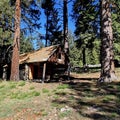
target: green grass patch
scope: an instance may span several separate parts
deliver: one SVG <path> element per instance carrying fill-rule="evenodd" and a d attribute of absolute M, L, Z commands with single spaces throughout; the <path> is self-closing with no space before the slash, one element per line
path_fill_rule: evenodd
<path fill-rule="evenodd" d="M 59 109 L 60 109 L 66 106 L 65 105 L 64 103 L 62 104 L 61 104 L 57 102 L 53 102 L 52 101 L 51 106 L 56 108 Z"/>
<path fill-rule="evenodd" d="M 2 101 L 7 97 L 4 95 L 2 96 L 0 96 L 0 101 Z"/>
<path fill-rule="evenodd" d="M 34 91 L 28 92 L 24 92 L 19 91 L 15 92 L 12 92 L 10 96 L 11 99 L 20 99 L 21 100 L 29 98 L 36 96 L 39 96 L 40 94 L 40 92 Z"/>
<path fill-rule="evenodd" d="M 120 116 L 116 113 L 111 113 L 110 117 L 111 116 L 113 118 Z"/>
<path fill-rule="evenodd" d="M 75 100 L 74 96 L 69 96 L 69 100 Z"/>
<path fill-rule="evenodd" d="M 18 86 L 23 86 L 27 83 L 24 81 L 20 81 L 18 84 Z"/>
<path fill-rule="evenodd" d="M 59 99 L 61 97 L 58 95 L 54 95 L 53 98 L 55 99 Z"/>
<path fill-rule="evenodd" d="M 8 104 L 0 105 L 0 118 L 3 118 L 8 117 L 13 114 L 13 109 L 11 109 L 14 104 L 9 104 L 11 103 Z"/>
<path fill-rule="evenodd" d="M 8 102 L 5 101 L 1 102 L 0 107 L 0 120 L 3 119 L 3 120 L 7 118 L 7 117 L 11 117 L 15 115 L 17 113 L 23 109 L 28 107 L 29 105 L 29 108 L 33 108 L 31 102 L 30 104 L 30 100 L 29 99 L 22 101 L 23 100 L 11 99 L 13 100 L 9 100 Z"/>
<path fill-rule="evenodd" d="M 11 88 L 9 89 L 13 89 L 17 87 L 16 86 L 15 84 L 11 84 L 9 87 Z"/>
<path fill-rule="evenodd" d="M 44 111 L 42 112 L 42 116 L 47 116 L 48 114 L 48 112 Z"/>
<path fill-rule="evenodd" d="M 32 86 L 28 89 L 31 90 L 36 89 L 34 88 L 36 87 Z"/>
<path fill-rule="evenodd" d="M 51 91 L 53 92 L 51 93 L 54 93 L 58 90 L 55 89 Z"/>
<path fill-rule="evenodd" d="M 61 105 L 55 102 L 54 101 L 51 105 L 53 107 L 57 107 Z"/>
<path fill-rule="evenodd" d="M 21 99 L 19 100 L 25 99 L 36 96 L 39 96 L 40 94 L 40 92 L 36 91 L 29 91 L 29 90 L 26 92 L 27 91 L 23 92 L 25 91 L 21 91 L 17 89 L 16 90 L 17 86 L 24 86 L 26 82 L 25 81 L 15 82 L 11 81 L 13 82 L 9 81 L 11 82 L 6 82 L 0 83 L 0 101 L 4 101 L 4 99 L 9 99 L 7 98 L 14 99 Z M 33 90 L 35 88 L 32 87 L 29 89 Z M 14 91 L 12 90 L 15 89 Z"/>
<path fill-rule="evenodd" d="M 19 91 L 17 92 L 12 92 L 10 96 L 11 99 L 24 99 L 28 97 L 28 93 L 27 92 L 25 93 Z"/>
<path fill-rule="evenodd" d="M 8 97 L 11 92 L 12 89 L 16 87 L 17 86 L 14 86 L 10 84 L 9 85 L 5 83 L 1 83 L 0 87 L 1 85 L 0 92 L 0 101 L 4 101 L 4 99 Z"/>
<path fill-rule="evenodd" d="M 42 91 L 44 93 L 49 93 L 49 90 L 45 88 L 43 88 Z"/>
<path fill-rule="evenodd" d="M 113 95 L 106 95 L 105 97 L 104 95 L 103 102 L 108 103 L 108 102 L 116 100 L 116 97 Z"/>
<path fill-rule="evenodd" d="M 4 85 L 0 85 L 0 89 L 4 88 L 6 86 Z"/>
<path fill-rule="evenodd" d="M 69 88 L 69 85 L 67 84 L 64 84 L 60 85 L 56 88 L 59 89 L 65 89 Z"/>
<path fill-rule="evenodd" d="M 18 82 L 14 81 L 16 82 L 13 81 L 11 81 L 7 83 L 8 87 L 11 89 L 13 89 L 17 87 Z"/>
<path fill-rule="evenodd" d="M 120 85 L 118 85 L 117 87 L 117 91 L 118 89 L 120 92 Z"/>
<path fill-rule="evenodd" d="M 62 112 L 59 114 L 60 119 L 61 118 L 68 117 L 71 113 L 71 111 L 67 111 L 69 110 Z"/>
<path fill-rule="evenodd" d="M 40 92 L 34 91 L 32 91 L 31 95 L 34 96 L 40 96 Z"/>

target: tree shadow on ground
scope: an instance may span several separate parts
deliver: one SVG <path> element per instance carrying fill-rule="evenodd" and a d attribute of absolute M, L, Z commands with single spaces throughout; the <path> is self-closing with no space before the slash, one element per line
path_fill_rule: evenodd
<path fill-rule="evenodd" d="M 76 79 L 72 78 L 72 80 L 68 82 L 62 82 L 63 84 L 67 84 L 69 85 L 69 89 L 73 92 L 69 92 L 65 94 L 58 93 L 56 94 L 60 96 L 61 97 L 52 101 L 59 104 L 63 104 L 64 103 L 70 107 L 71 107 L 74 109 L 81 115 L 88 118 L 102 120 L 116 120 L 120 119 L 120 83 L 118 82 L 108 83 L 100 85 L 97 84 L 97 78 L 80 78 Z M 64 99 L 59 99 L 61 98 L 66 98 Z"/>

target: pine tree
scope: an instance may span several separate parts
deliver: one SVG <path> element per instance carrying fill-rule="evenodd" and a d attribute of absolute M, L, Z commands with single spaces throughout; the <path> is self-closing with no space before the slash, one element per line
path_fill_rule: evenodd
<path fill-rule="evenodd" d="M 117 79 L 116 75 L 115 74 L 114 63 L 114 59 L 113 44 L 113 36 L 112 23 L 111 14 L 110 5 L 110 1 L 108 0 L 102 0 L 101 3 L 101 48 L 102 46 L 101 51 L 101 67 L 102 65 L 101 71 L 101 75 L 98 81 L 103 82 L 110 82 Z"/>
<path fill-rule="evenodd" d="M 13 45 L 14 43 L 13 48 L 12 61 L 11 68 L 11 74 L 10 79 L 13 80 L 19 80 L 19 58 L 20 44 L 20 25 L 21 11 L 20 0 L 16 0 L 15 7 L 15 27 L 14 31 L 15 29 L 14 40 Z"/>
<path fill-rule="evenodd" d="M 68 5 L 68 0 L 63 0 L 63 22 L 64 36 L 64 50 L 67 55 L 69 54 L 69 48 L 68 35 L 68 10 L 67 3 Z"/>
<path fill-rule="evenodd" d="M 60 19 L 58 15 L 58 11 L 56 7 L 55 9 L 55 4 L 56 4 L 54 0 L 48 0 L 50 1 L 45 1 L 42 5 L 43 10 L 44 8 L 44 12 L 46 16 L 46 26 L 45 24 L 46 30 L 46 41 L 45 45 L 46 47 L 49 43 L 50 45 L 53 44 L 51 45 L 56 44 L 60 44 L 62 39 L 61 38 L 62 33 L 60 29 L 61 27 L 59 23 Z"/>
<path fill-rule="evenodd" d="M 24 28 L 22 25 L 21 30 L 21 31 L 28 35 L 28 33 L 32 34 L 32 33 L 34 34 L 38 28 L 39 30 L 41 26 L 40 20 L 41 10 L 40 1 L 38 0 L 30 0 L 26 2 L 26 0 L 22 0 L 21 3 L 21 24 L 24 24 Z"/>
<path fill-rule="evenodd" d="M 34 50 L 33 44 L 29 36 L 27 39 L 23 34 L 22 36 L 22 32 L 21 34 L 20 38 L 21 36 L 20 43 L 20 54 L 32 51 Z"/>
<path fill-rule="evenodd" d="M 2 9 L 0 11 L 0 44 L 2 45 L 11 44 L 12 42 L 12 35 L 14 31 L 12 28 L 12 22 L 13 18 L 12 20 L 14 12 L 12 5 L 11 7 L 10 4 L 8 0 L 6 0 L 8 1 L 4 0 L 0 2 L 0 6 Z"/>
<path fill-rule="evenodd" d="M 98 35 L 97 31 L 98 31 L 99 24 L 98 17 L 99 8 L 97 6 L 98 2 L 93 1 L 89 0 L 85 1 L 81 0 L 75 0 L 73 3 L 73 14 L 72 16 L 75 21 L 75 27 L 76 27 L 75 31 L 77 47 L 81 49 L 83 54 L 82 53 L 83 58 L 82 56 L 83 62 L 83 66 L 86 66 L 87 62 L 86 53 L 87 53 L 87 49 L 89 49 L 92 53 L 93 47 L 93 43 L 95 39 Z M 88 58 L 88 55 L 87 56 Z"/>
<path fill-rule="evenodd" d="M 113 32 L 114 46 L 115 61 L 117 62 L 116 66 L 120 65 L 118 63 L 118 61 L 120 61 L 120 48 L 119 50 L 120 42 L 119 43 L 120 35 L 120 21 L 119 23 L 120 19 L 120 15 L 119 17 L 120 13 L 120 6 L 119 8 L 120 4 L 120 1 L 115 0 L 114 2 L 113 0 L 112 7 L 112 12 L 111 10 L 112 14 L 112 24 Z"/>
<path fill-rule="evenodd" d="M 27 3 L 26 0 L 22 0 L 21 3 L 21 24 L 24 24 L 24 26 L 21 26 L 21 32 L 24 32 L 24 34 L 33 33 L 36 29 L 40 28 L 40 16 L 41 12 L 40 11 L 40 7 L 39 3 L 41 3 L 36 1 L 37 0 L 29 0 Z M 12 35 L 14 31 L 14 15 L 15 1 L 17 0 L 3 0 L 0 2 L 0 6 L 2 9 L 0 11 L 0 21 L 1 19 L 0 26 L 0 31 L 1 35 L 0 37 L 3 39 L 0 39 L 0 43 L 3 43 L 4 38 L 6 40 L 4 41 L 11 44 L 13 40 L 13 35 Z M 6 32 L 6 34 L 2 36 L 2 32 Z"/>

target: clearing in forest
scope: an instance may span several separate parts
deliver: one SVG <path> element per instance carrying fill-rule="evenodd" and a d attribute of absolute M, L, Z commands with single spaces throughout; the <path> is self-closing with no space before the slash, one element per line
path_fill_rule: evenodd
<path fill-rule="evenodd" d="M 104 120 L 107 119 L 112 120 L 112 119 L 116 120 L 120 118 L 120 82 L 116 82 L 107 84 L 105 84 L 101 86 L 97 84 L 97 80 L 99 76 L 99 73 L 85 73 L 80 75 L 76 74 L 71 74 L 72 78 L 73 79 L 69 81 L 46 83 L 39 83 L 22 81 L 16 82 L 1 81 L 0 84 L 0 120 L 89 120 L 100 119 Z"/>

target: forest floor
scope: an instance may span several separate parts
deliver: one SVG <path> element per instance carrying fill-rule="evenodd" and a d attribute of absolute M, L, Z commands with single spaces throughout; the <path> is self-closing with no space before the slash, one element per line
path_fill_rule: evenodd
<path fill-rule="evenodd" d="M 89 73 L 84 73 L 78 74 L 72 73 L 71 76 L 72 79 L 70 81 L 66 81 L 47 83 L 26 82 L 26 81 L 13 82 L 9 81 L 1 81 L 0 84 L 0 120 L 119 120 L 120 118 L 120 83 L 119 79 L 120 75 L 120 69 L 117 69 L 117 71 L 118 81 L 107 84 L 99 85 L 97 84 L 97 80 L 99 77 L 99 72 Z"/>

